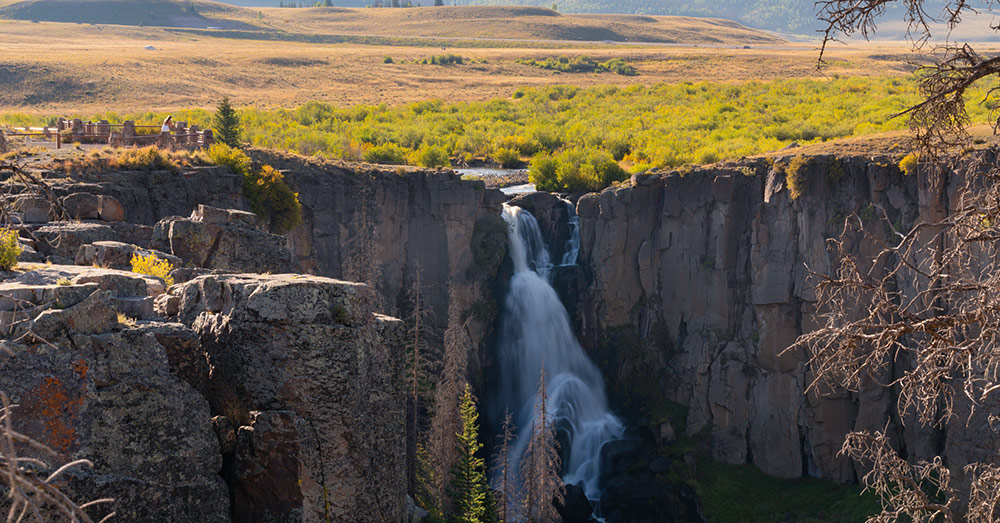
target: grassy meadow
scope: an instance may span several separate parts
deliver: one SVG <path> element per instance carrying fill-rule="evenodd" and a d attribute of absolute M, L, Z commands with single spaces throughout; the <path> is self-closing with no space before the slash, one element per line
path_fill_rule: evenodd
<path fill-rule="evenodd" d="M 906 120 L 892 116 L 919 100 L 914 79 L 909 77 L 835 78 L 824 80 L 791 79 L 768 82 L 721 83 L 710 82 L 579 88 L 565 85 L 517 89 L 511 97 L 475 102 L 447 103 L 439 99 L 412 103 L 344 106 L 312 101 L 293 109 L 243 108 L 240 112 L 247 140 L 254 145 L 322 157 L 431 167 L 485 162 L 512 167 L 529 164 L 536 157 L 576 158 L 597 156 L 609 158 L 631 172 L 713 162 L 772 151 L 794 142 L 803 145 L 906 128 Z M 164 112 L 124 114 L 81 114 L 83 118 L 159 122 Z M 210 127 L 211 112 L 202 109 L 174 111 L 175 119 Z M 0 117 L 2 124 L 39 125 L 55 117 L 8 113 Z M 562 189 L 596 189 L 607 184 L 588 181 L 582 184 L 562 184 Z M 988 106 L 969 104 L 973 120 L 984 120 Z"/>

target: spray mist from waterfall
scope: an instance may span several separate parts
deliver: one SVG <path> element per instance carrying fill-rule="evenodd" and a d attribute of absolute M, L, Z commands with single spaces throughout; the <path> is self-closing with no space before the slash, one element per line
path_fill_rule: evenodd
<path fill-rule="evenodd" d="M 510 226 L 510 254 L 514 264 L 514 271 L 505 305 L 498 349 L 501 377 L 499 402 L 511 410 L 518 429 L 518 436 L 511 449 L 510 463 L 519 464 L 529 441 L 539 376 L 543 361 L 547 377 L 547 410 L 565 446 L 562 450 L 564 483 L 579 485 L 590 500 L 599 500 L 600 452 L 605 443 L 623 437 L 623 424 L 609 410 L 602 378 L 597 368 L 586 356 L 573 333 L 569 317 L 549 280 L 553 266 L 537 222 L 531 214 L 517 207 L 504 204 L 503 217 Z M 561 265 L 575 264 L 579 246 L 578 222 L 570 207 L 574 219 L 570 224 L 572 232 Z"/>

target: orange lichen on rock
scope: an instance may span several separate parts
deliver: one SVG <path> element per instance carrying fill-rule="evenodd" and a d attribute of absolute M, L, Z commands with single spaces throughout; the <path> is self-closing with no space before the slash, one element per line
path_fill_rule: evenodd
<path fill-rule="evenodd" d="M 37 398 L 40 403 L 40 408 L 46 431 L 42 438 L 43 442 L 64 456 L 68 455 L 75 441 L 76 437 L 74 422 L 83 403 L 84 398 L 82 393 L 69 391 L 56 377 L 48 377 L 32 391 L 32 397 Z M 81 376 L 85 376 L 87 371 L 86 362 L 79 362 L 73 367 Z"/>

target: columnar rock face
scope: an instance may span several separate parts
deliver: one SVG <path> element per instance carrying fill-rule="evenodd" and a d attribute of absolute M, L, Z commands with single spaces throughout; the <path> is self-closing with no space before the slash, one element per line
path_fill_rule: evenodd
<path fill-rule="evenodd" d="M 636 177 L 634 185 L 583 196 L 578 202 L 582 239 L 581 260 L 594 277 L 589 296 L 578 304 L 581 332 L 618 393 L 639 390 L 659 390 L 665 397 L 689 407 L 687 431 L 692 434 L 709 430 L 714 458 L 729 463 L 751 462 L 770 475 L 792 478 L 808 475 L 849 482 L 856 477 L 852 462 L 835 456 L 847 431 L 889 427 L 914 459 L 924 459 L 940 452 L 962 465 L 964 454 L 974 453 L 982 436 L 949 426 L 946 447 L 940 433 L 911 424 L 899 427 L 895 393 L 872 383 L 858 395 L 827 391 L 805 392 L 812 380 L 803 351 L 785 351 L 800 335 L 818 325 L 810 271 L 829 274 L 835 266 L 826 239 L 840 235 L 846 217 L 853 213 L 885 238 L 891 237 L 888 224 L 874 221 L 883 208 L 896 229 L 945 217 L 957 181 L 923 174 L 906 177 L 886 159 L 815 157 L 808 162 L 801 198 L 791 200 L 783 172 L 761 162 L 686 174 Z M 862 263 L 870 263 L 878 249 L 872 241 L 854 233 L 846 239 L 851 251 Z M 903 363 L 895 364 L 885 378 L 904 372 Z M 617 342 L 638 338 L 638 343 Z"/>
<path fill-rule="evenodd" d="M 488 338 L 497 309 L 490 287 L 506 252 L 506 228 L 500 216 L 505 196 L 497 189 L 486 189 L 481 181 L 467 181 L 448 171 L 410 171 L 401 175 L 385 169 L 322 163 L 261 153 L 260 161 L 281 169 L 303 204 L 304 223 L 289 234 L 289 245 L 301 271 L 355 281 L 359 280 L 352 254 L 358 252 L 364 221 L 372 223 L 374 245 L 372 256 L 378 260 L 376 288 L 381 298 L 380 312 L 404 318 L 411 312 L 408 297 L 417 269 L 421 271 L 423 300 L 432 312 L 428 317 L 439 338 L 447 326 L 449 301 L 454 298 L 462 312 L 476 311 L 467 327 L 477 349 L 471 368 L 479 368 L 489 353 Z"/>
<path fill-rule="evenodd" d="M 366 286 L 319 277 L 298 275 L 242 275 L 207 275 L 174 287 L 158 301 L 158 308 L 191 325 L 201 340 L 209 365 L 207 393 L 214 414 L 222 416 L 215 425 L 223 441 L 233 441 L 228 478 L 233 494 L 234 518 L 239 521 L 402 521 L 405 507 L 405 402 L 401 322 L 372 313 L 372 293 Z"/>

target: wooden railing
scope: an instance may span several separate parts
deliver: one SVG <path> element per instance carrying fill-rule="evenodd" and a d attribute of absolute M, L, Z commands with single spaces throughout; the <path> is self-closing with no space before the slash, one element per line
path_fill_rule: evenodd
<path fill-rule="evenodd" d="M 57 150 L 62 147 L 63 142 L 79 142 L 104 143 L 117 147 L 154 145 L 167 148 L 194 148 L 207 147 L 214 143 L 214 135 L 211 129 L 200 130 L 197 125 L 187 126 L 186 122 L 176 122 L 174 132 L 155 132 L 162 127 L 158 125 L 137 125 L 132 121 L 126 121 L 120 124 L 112 124 L 105 120 L 97 122 L 84 122 L 80 119 L 68 120 L 60 118 L 55 127 L 10 127 L 8 131 L 0 130 L 0 151 L 6 150 L 6 137 L 37 137 L 54 139 Z M 153 132 L 140 132 L 145 129 L 153 129 Z"/>

